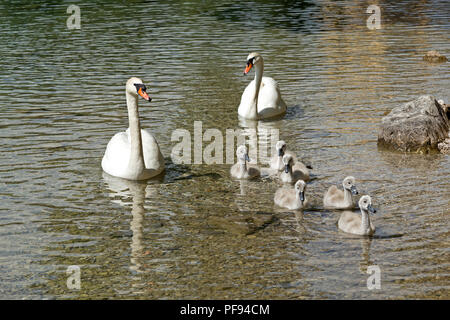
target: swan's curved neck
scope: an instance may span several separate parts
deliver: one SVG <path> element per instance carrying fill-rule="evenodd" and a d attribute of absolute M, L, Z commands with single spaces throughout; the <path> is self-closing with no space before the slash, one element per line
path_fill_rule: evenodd
<path fill-rule="evenodd" d="M 283 156 L 278 156 L 276 165 L 278 169 L 279 168 L 282 167 L 284 170 L 284 164 L 282 160 Z"/>
<path fill-rule="evenodd" d="M 245 160 L 244 161 L 240 160 L 239 163 L 239 170 L 241 175 L 245 174 L 247 171 L 247 164 Z"/>
<path fill-rule="evenodd" d="M 362 218 L 361 223 L 361 227 L 364 233 L 365 232 L 369 229 L 370 220 L 369 215 L 367 211 L 361 208 L 361 212 Z"/>
<path fill-rule="evenodd" d="M 254 67 L 255 69 L 255 79 L 254 77 L 255 84 L 255 88 L 253 100 L 254 102 L 253 106 L 254 110 L 251 112 L 255 114 L 255 118 L 257 118 L 258 106 L 257 108 L 258 102 L 258 97 L 262 80 L 264 68 L 264 63 L 261 57 L 260 60 Z"/>
<path fill-rule="evenodd" d="M 352 195 L 351 191 L 347 189 L 344 186 L 344 202 L 347 203 L 352 203 Z"/>
<path fill-rule="evenodd" d="M 128 111 L 131 148 L 129 163 L 128 168 L 132 171 L 136 173 L 136 175 L 140 174 L 145 168 L 143 153 L 142 141 L 140 123 L 139 118 L 137 97 L 130 94 L 126 92 L 127 105 Z"/>

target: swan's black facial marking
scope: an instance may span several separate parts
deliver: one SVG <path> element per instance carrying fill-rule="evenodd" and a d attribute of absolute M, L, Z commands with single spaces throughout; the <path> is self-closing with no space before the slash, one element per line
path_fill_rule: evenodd
<path fill-rule="evenodd" d="M 256 58 L 251 58 L 247 60 L 247 66 L 252 65 L 254 65 L 256 62 Z"/>
<path fill-rule="evenodd" d="M 250 70 L 253 66 L 256 61 L 256 58 L 251 58 L 247 60 L 246 67 L 244 71 L 244 75 L 246 75 Z"/>
<path fill-rule="evenodd" d="M 136 91 L 139 92 L 139 89 L 142 89 L 142 91 L 146 92 L 146 90 L 147 90 L 145 85 L 144 84 L 134 83 L 135 88 L 136 86 Z"/>
<path fill-rule="evenodd" d="M 152 100 L 148 95 L 146 91 L 147 89 L 145 85 L 141 83 L 134 83 L 134 85 L 136 88 L 137 94 L 143 98 L 144 99 L 150 102 Z"/>

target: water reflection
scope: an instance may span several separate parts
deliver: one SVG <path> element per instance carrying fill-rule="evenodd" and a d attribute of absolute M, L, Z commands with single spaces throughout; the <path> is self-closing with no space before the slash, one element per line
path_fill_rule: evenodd
<path fill-rule="evenodd" d="M 131 213 L 130 230 L 132 231 L 132 235 L 130 247 L 131 248 L 130 261 L 130 270 L 139 273 L 146 272 L 140 259 L 143 257 L 144 250 L 143 237 L 143 228 L 145 213 L 157 209 L 157 207 L 147 204 L 146 206 L 146 199 L 156 198 L 158 195 L 158 186 L 155 179 L 150 182 L 135 181 L 127 180 L 111 176 L 103 172 L 103 179 L 107 186 L 111 200 L 112 202 L 128 208 L 131 203 Z"/>
<path fill-rule="evenodd" d="M 249 147 L 248 152 L 252 163 L 258 163 L 259 165 L 268 164 L 272 155 L 275 153 L 277 140 L 280 140 L 280 130 L 281 122 L 274 120 L 270 121 L 264 120 L 255 121 L 246 119 L 239 117 L 239 124 L 242 129 L 241 134 L 247 139 Z"/>
<path fill-rule="evenodd" d="M 1 109 L 1 203 L 0 246 L 3 250 L 0 298 L 44 297 L 121 298 L 305 298 L 373 298 L 372 292 L 360 289 L 354 266 L 380 261 L 392 267 L 386 275 L 398 275 L 402 285 L 389 281 L 383 282 L 382 298 L 448 298 L 448 269 L 449 157 L 444 155 L 405 155 L 385 152 L 375 145 L 379 120 L 389 110 L 424 92 L 449 101 L 448 64 L 425 65 L 421 58 L 429 49 L 449 50 L 448 0 L 377 1 L 382 10 L 382 30 L 373 31 L 366 29 L 367 3 L 355 1 L 282 1 L 264 0 L 248 2 L 143 2 L 139 10 L 122 2 L 97 1 L 82 7 L 82 30 L 71 32 L 65 25 L 67 3 L 39 0 L 32 4 L 14 0 L 0 4 L 0 63 L 8 73 L 0 81 Z M 262 166 L 273 151 L 272 138 L 261 129 L 279 129 L 279 137 L 287 142 L 289 149 L 311 160 L 317 179 L 308 184 L 308 194 L 316 203 L 316 211 L 308 209 L 294 222 L 294 213 L 276 211 L 272 199 L 278 184 L 270 179 L 242 182 L 229 179 L 229 165 L 168 165 L 164 183 L 157 185 L 117 186 L 103 178 L 100 163 L 108 139 L 126 125 L 122 83 L 133 74 L 149 81 L 155 104 L 140 114 L 143 126 L 155 134 L 164 155 L 171 155 L 170 133 L 177 128 L 190 128 L 195 121 L 203 121 L 204 128 L 243 128 L 252 139 L 253 150 L 261 150 L 259 144 L 267 145 L 267 154 L 253 156 Z M 377 235 L 372 240 L 348 239 L 339 233 L 329 212 L 322 210 L 322 194 L 332 184 L 339 184 L 346 175 L 353 175 L 384 210 L 376 217 Z M 236 108 L 249 79 L 242 76 L 243 59 L 252 51 L 260 51 L 268 60 L 266 73 L 277 80 L 288 109 L 284 119 L 240 123 Z M 72 264 L 82 266 L 82 292 L 67 292 L 65 269 Z M 138 30 L 144 31 L 147 41 L 131 36 Z M 13 86 L 20 81 L 28 86 Z M 287 223 L 279 225 L 278 216 Z"/>

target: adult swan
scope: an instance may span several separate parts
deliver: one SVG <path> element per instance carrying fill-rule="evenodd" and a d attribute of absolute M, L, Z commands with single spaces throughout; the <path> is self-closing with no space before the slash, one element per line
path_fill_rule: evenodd
<path fill-rule="evenodd" d="M 246 75 L 254 66 L 255 70 L 255 77 L 246 88 L 243 92 L 238 110 L 238 114 L 245 119 L 255 120 L 269 118 L 281 115 L 286 112 L 286 104 L 282 99 L 278 85 L 275 80 L 269 77 L 263 77 L 263 73 L 264 65 L 262 56 L 258 53 L 250 53 L 247 59 L 247 64 L 243 75 Z"/>
<path fill-rule="evenodd" d="M 109 142 L 102 160 L 102 167 L 104 171 L 110 175 L 130 180 L 145 180 L 160 174 L 164 169 L 164 159 L 160 151 L 158 143 L 151 133 L 145 130 L 141 130 L 140 125 L 138 109 L 138 95 L 150 102 L 151 100 L 146 91 L 146 87 L 140 78 L 132 77 L 126 82 L 126 98 L 128 111 L 129 127 L 125 132 L 120 132 L 114 135 Z"/>

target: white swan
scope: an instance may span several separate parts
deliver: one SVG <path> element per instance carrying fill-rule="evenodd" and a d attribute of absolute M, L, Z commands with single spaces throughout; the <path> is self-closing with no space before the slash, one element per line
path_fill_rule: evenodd
<path fill-rule="evenodd" d="M 283 188 L 279 188 L 276 192 L 274 197 L 274 201 L 276 205 L 292 210 L 303 209 L 307 203 L 304 193 L 306 188 L 306 183 L 302 180 L 298 180 L 295 185 L 293 189 Z"/>
<path fill-rule="evenodd" d="M 344 209 L 348 209 L 353 207 L 353 202 L 352 195 L 358 195 L 358 192 L 355 185 L 355 177 L 349 176 L 344 179 L 342 183 L 344 190 L 340 190 L 334 185 L 330 187 L 324 196 L 323 202 L 325 208 Z"/>
<path fill-rule="evenodd" d="M 238 114 L 242 117 L 247 119 L 254 120 L 269 118 L 281 115 L 286 112 L 286 104 L 282 99 L 278 85 L 275 80 L 269 77 L 263 77 L 263 73 L 264 65 L 262 56 L 258 53 L 250 53 L 247 59 L 247 65 L 244 74 L 246 75 L 254 65 L 255 69 L 255 77 L 246 88 L 243 92 L 238 110 Z"/>
<path fill-rule="evenodd" d="M 138 109 L 138 95 L 148 101 L 152 101 L 146 92 L 146 87 L 139 78 L 133 77 L 126 82 L 126 98 L 128 111 L 129 127 L 125 132 L 119 132 L 112 137 L 107 146 L 101 164 L 104 171 L 110 175 L 130 180 L 145 180 L 160 174 L 164 169 L 164 159 L 160 151 L 158 143 L 151 133 L 145 130 L 141 130 L 140 125 Z"/>
<path fill-rule="evenodd" d="M 237 148 L 236 154 L 237 156 L 237 163 L 232 166 L 230 170 L 232 177 L 239 179 L 251 179 L 260 176 L 260 171 L 258 167 L 246 163 L 250 161 L 250 159 L 248 156 L 247 149 L 243 144 Z"/>
<path fill-rule="evenodd" d="M 369 213 L 375 213 L 376 211 L 372 206 L 371 197 L 367 195 L 360 197 L 359 204 L 361 215 L 351 211 L 344 211 L 341 216 L 338 222 L 338 227 L 343 231 L 349 233 L 360 235 L 372 235 L 375 231 L 375 227 L 372 223 L 369 217 Z"/>

